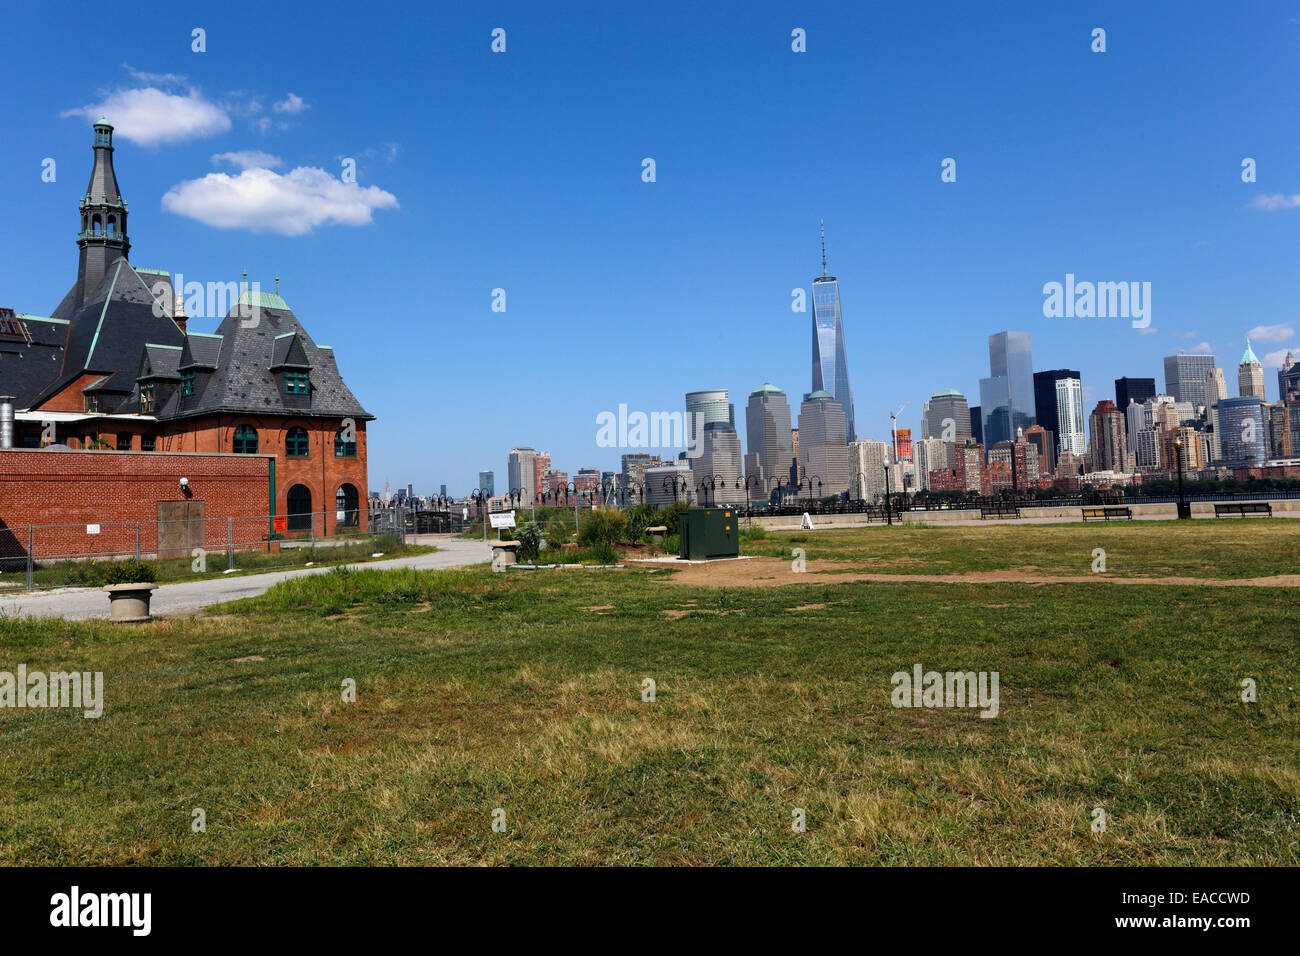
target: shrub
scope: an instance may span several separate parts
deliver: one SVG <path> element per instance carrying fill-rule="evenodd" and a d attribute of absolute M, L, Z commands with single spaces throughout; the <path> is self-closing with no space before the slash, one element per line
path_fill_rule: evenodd
<path fill-rule="evenodd" d="M 590 549 L 589 554 L 593 564 L 612 565 L 618 562 L 619 555 L 609 543 L 601 542 Z"/>
<path fill-rule="evenodd" d="M 629 523 L 623 513 L 614 508 L 597 508 L 592 510 L 581 526 L 579 537 L 581 543 L 586 546 L 593 547 L 603 544 L 607 545 L 612 549 L 613 545 L 625 538 Z"/>
<path fill-rule="evenodd" d="M 684 502 L 673 502 L 660 511 L 657 523 L 666 527 L 668 536 L 676 536 L 679 532 L 679 519 L 682 512 L 689 510 L 690 506 Z"/>
<path fill-rule="evenodd" d="M 132 559 L 125 561 L 107 563 L 103 568 L 100 575 L 100 580 L 105 584 L 152 583 L 157 575 L 157 569 L 155 564 Z"/>
<path fill-rule="evenodd" d="M 678 534 L 671 534 L 665 536 L 663 544 L 664 551 L 668 554 L 680 554 L 680 540 Z"/>
<path fill-rule="evenodd" d="M 638 542 L 644 537 L 647 528 L 659 523 L 657 520 L 659 512 L 653 505 L 639 504 L 623 512 L 627 521 L 627 535 L 629 541 Z"/>
<path fill-rule="evenodd" d="M 534 563 L 539 555 L 542 535 L 541 529 L 536 522 L 530 520 L 519 525 L 516 529 L 516 540 L 520 543 L 517 552 L 517 559 L 523 563 Z"/>

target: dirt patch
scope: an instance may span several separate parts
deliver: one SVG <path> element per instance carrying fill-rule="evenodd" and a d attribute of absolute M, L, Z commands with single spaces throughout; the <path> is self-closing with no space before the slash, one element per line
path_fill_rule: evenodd
<path fill-rule="evenodd" d="M 813 603 L 787 608 L 786 611 L 801 611 L 823 609 L 827 607 L 828 605 L 824 603 Z"/>
<path fill-rule="evenodd" d="M 265 660 L 265 657 L 258 655 L 251 655 L 247 656 L 228 659 L 224 662 L 260 662 Z"/>
<path fill-rule="evenodd" d="M 579 610 L 590 612 L 600 612 L 610 610 L 614 608 L 614 605 L 603 605 L 580 607 Z"/>
<path fill-rule="evenodd" d="M 756 557 L 746 561 L 715 562 L 682 566 L 664 580 L 676 585 L 715 587 L 775 587 L 793 585 L 824 585 L 849 581 L 867 581 L 898 584 L 921 583 L 962 584 L 1017 583 L 1036 585 L 1075 584 L 1246 587 L 1300 587 L 1300 574 L 1234 579 L 1201 578 L 1181 576 L 1146 577 L 1120 577 L 1107 574 L 1056 575 L 1039 573 L 1037 567 L 1025 566 L 1008 569 L 941 574 L 909 574 L 865 571 L 862 561 L 809 561 L 805 572 L 794 572 L 790 562 L 780 558 Z M 812 572 L 831 572 L 832 576 Z"/>
<path fill-rule="evenodd" d="M 663 612 L 664 616 L 674 620 L 677 620 L 691 614 L 705 614 L 722 616 L 741 612 L 737 609 L 727 610 L 703 609 L 691 607 L 686 608 L 666 609 Z"/>

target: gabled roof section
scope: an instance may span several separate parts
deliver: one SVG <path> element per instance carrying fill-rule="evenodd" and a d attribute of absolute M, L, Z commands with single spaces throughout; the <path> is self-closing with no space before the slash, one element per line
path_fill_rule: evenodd
<path fill-rule="evenodd" d="M 367 412 L 344 383 L 331 350 L 318 347 L 296 317 L 277 295 L 244 291 L 239 300 L 247 309 L 233 308 L 218 327 L 216 337 L 186 336 L 187 353 L 195 352 L 203 338 L 215 338 L 221 348 L 218 360 L 200 395 L 185 403 L 189 406 L 181 413 L 179 397 L 175 394 L 157 416 L 162 419 L 231 412 L 284 414 L 369 420 L 375 417 Z M 272 371 L 273 367 L 310 368 L 310 401 L 304 405 L 285 401 L 282 372 Z"/>
<path fill-rule="evenodd" d="M 140 364 L 137 373 L 137 379 L 179 379 L 179 365 L 183 348 L 176 346 L 169 346 L 147 343 L 142 352 Z"/>
<path fill-rule="evenodd" d="M 178 367 L 182 370 L 188 370 L 196 367 L 210 369 L 215 369 L 220 360 L 224 340 L 221 335 L 191 332 L 186 335 Z"/>
<path fill-rule="evenodd" d="M 128 371 L 133 379 L 138 369 L 141 352 L 146 343 L 181 346 L 185 337 L 163 304 L 153 293 L 154 284 L 165 283 L 170 289 L 170 278 L 157 273 L 147 273 L 142 278 L 124 257 L 111 265 L 99 286 L 89 296 L 86 305 L 68 316 L 67 344 L 60 367 L 30 404 L 33 409 L 60 391 L 79 376 L 88 372 Z"/>

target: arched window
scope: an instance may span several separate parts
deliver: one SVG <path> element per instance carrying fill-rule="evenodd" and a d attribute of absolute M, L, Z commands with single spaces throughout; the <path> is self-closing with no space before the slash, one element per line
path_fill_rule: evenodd
<path fill-rule="evenodd" d="M 302 427 L 295 426 L 289 429 L 286 438 L 286 455 L 290 457 L 303 458 L 309 456 L 309 440 L 307 431 Z"/>
<path fill-rule="evenodd" d="M 357 453 L 357 444 L 354 431 L 350 441 L 345 440 L 345 431 L 341 429 L 336 432 L 335 441 L 335 457 L 356 457 Z"/>
<path fill-rule="evenodd" d="M 106 232 L 107 236 L 116 236 L 116 223 L 114 217 L 109 217 L 107 221 Z"/>
<path fill-rule="evenodd" d="M 336 520 L 339 525 L 348 526 L 357 526 L 359 522 L 359 492 L 353 484 L 345 483 L 338 488 L 336 495 Z"/>
<path fill-rule="evenodd" d="M 102 230 L 102 225 L 100 217 L 96 215 L 92 219 L 92 234 L 99 235 Z"/>
<path fill-rule="evenodd" d="M 312 514 L 311 491 L 306 485 L 296 484 L 289 488 L 287 495 L 287 529 L 292 531 L 296 530 L 303 531 L 312 529 Z"/>
<path fill-rule="evenodd" d="M 235 428 L 232 449 L 235 453 L 254 454 L 258 452 L 258 437 L 255 429 L 247 425 L 241 425 Z"/>

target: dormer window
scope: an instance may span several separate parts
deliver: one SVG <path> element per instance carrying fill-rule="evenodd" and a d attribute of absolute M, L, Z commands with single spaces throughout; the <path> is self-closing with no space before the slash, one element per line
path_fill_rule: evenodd
<path fill-rule="evenodd" d="M 195 377 L 193 372 L 186 372 L 181 374 L 181 395 L 187 397 L 192 397 L 195 393 Z"/>
<path fill-rule="evenodd" d="M 88 413 L 97 413 L 99 410 L 99 402 L 97 396 L 88 393 L 85 397 L 85 411 Z"/>
<path fill-rule="evenodd" d="M 285 371 L 284 376 L 284 391 L 286 395 L 307 395 L 309 390 L 308 371 Z"/>
<path fill-rule="evenodd" d="M 143 386 L 140 391 L 140 414 L 151 414 L 154 412 L 155 388 L 152 384 L 148 386 Z"/>

